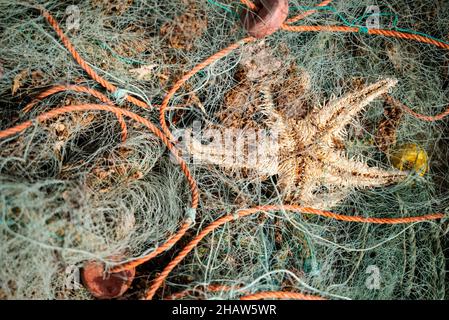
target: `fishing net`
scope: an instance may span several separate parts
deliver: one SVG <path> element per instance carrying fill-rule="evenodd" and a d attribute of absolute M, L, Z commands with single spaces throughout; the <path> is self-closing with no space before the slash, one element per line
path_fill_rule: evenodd
<path fill-rule="evenodd" d="M 371 167 L 406 172 L 408 176 L 397 183 L 355 189 L 353 182 L 337 200 L 330 195 L 321 209 L 348 215 L 384 218 L 420 216 L 437 212 L 446 214 L 448 201 L 447 120 L 425 121 L 406 113 L 393 101 L 400 101 L 420 114 L 435 115 L 446 110 L 449 79 L 447 50 L 411 40 L 357 33 L 280 31 L 264 39 L 243 45 L 192 76 L 170 101 L 166 116 L 171 132 L 184 132 L 199 122 L 201 128 L 222 130 L 240 126 L 242 117 L 254 128 L 268 129 L 266 114 L 258 111 L 263 104 L 292 119 L 304 119 L 316 108 L 325 108 L 329 102 L 358 91 L 382 79 L 398 79 L 398 83 L 388 91 L 395 100 L 379 97 L 353 117 L 340 144 L 350 159 L 361 159 Z M 102 111 L 86 112 L 69 112 L 42 122 L 34 122 L 26 131 L 0 141 L 0 297 L 7 299 L 92 299 L 90 292 L 77 282 L 78 271 L 87 260 L 101 261 L 109 268 L 149 254 L 177 232 L 185 220 L 191 204 L 189 188 L 184 175 L 161 141 L 143 125 L 127 119 L 127 140 L 121 141 L 121 124 L 116 115 Z M 138 98 L 157 109 L 174 83 L 203 60 L 246 36 L 239 19 L 241 1 L 189 0 L 72 1 L 71 5 L 58 1 L 15 2 L 0 0 L 0 130 L 12 127 L 59 107 L 100 102 L 87 92 L 61 91 L 43 99 L 25 112 L 24 108 L 39 94 L 55 85 L 76 85 L 102 90 L 101 86 L 84 72 L 37 9 L 39 4 L 51 13 L 87 64 L 122 90 L 108 96 L 114 103 L 158 124 L 158 111 L 139 108 L 125 101 L 123 92 Z M 393 225 L 359 224 L 278 210 L 251 215 L 228 223 L 209 234 L 169 275 L 159 298 L 182 292 L 180 299 L 235 299 L 245 294 L 266 291 L 304 292 L 334 299 L 445 299 L 448 295 L 446 270 L 448 221 L 442 220 Z M 281 175 L 260 174 L 260 170 L 193 158 L 189 152 L 183 152 L 198 187 L 200 199 L 194 223 L 182 241 L 153 261 L 140 266 L 133 286 L 123 298 L 140 298 L 142 292 L 188 240 L 221 216 L 259 205 L 282 205 L 290 200 L 280 185 Z M 449 42 L 449 4 L 444 1 L 335 1 L 317 9 L 318 1 L 292 1 L 288 1 L 291 16 L 314 8 L 318 11 L 297 23 L 304 26 L 323 25 L 366 26 L 369 20 L 380 28 L 419 34 L 423 32 L 439 40 Z M 410 161 L 400 162 L 405 155 Z"/>

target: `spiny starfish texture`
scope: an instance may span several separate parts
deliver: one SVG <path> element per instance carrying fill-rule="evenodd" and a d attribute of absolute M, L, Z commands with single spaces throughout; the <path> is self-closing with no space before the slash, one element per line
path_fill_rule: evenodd
<path fill-rule="evenodd" d="M 370 167 L 363 160 L 351 159 L 347 156 L 344 148 L 346 137 L 346 127 L 370 103 L 396 85 L 397 81 L 393 79 L 384 79 L 370 85 L 366 85 L 353 92 L 331 100 L 322 107 L 314 105 L 304 116 L 304 111 L 299 110 L 299 104 L 276 105 L 276 100 L 286 100 L 279 95 L 274 99 L 271 93 L 275 85 L 269 80 L 270 74 L 276 77 L 283 76 L 290 71 L 282 71 L 279 62 L 272 56 L 273 61 L 267 61 L 270 55 L 266 53 L 268 49 L 263 45 L 258 45 L 254 60 L 243 58 L 241 63 L 248 75 L 238 86 L 243 87 L 243 95 L 235 94 L 224 99 L 226 105 L 232 100 L 217 116 L 225 127 L 239 128 L 243 130 L 256 127 L 263 127 L 277 134 L 277 143 L 263 150 L 271 155 L 276 151 L 276 167 L 271 159 L 263 163 L 255 161 L 237 162 L 225 154 L 230 150 L 218 149 L 213 144 L 204 145 L 194 139 L 187 145 L 189 153 L 207 163 L 217 165 L 228 171 L 247 170 L 254 172 L 260 177 L 267 177 L 267 167 L 274 170 L 269 175 L 278 175 L 278 186 L 286 202 L 321 209 L 330 209 L 344 199 L 353 189 L 378 187 L 392 184 L 404 179 L 407 173 L 394 170 L 389 171 L 376 167 Z M 301 81 L 296 80 L 295 84 L 299 88 L 297 94 L 305 95 L 308 85 L 308 76 L 303 76 Z M 277 70 L 270 70 L 269 74 L 263 72 L 267 65 Z M 263 119 L 258 121 L 256 115 Z M 255 96 L 254 90 L 259 93 Z"/>

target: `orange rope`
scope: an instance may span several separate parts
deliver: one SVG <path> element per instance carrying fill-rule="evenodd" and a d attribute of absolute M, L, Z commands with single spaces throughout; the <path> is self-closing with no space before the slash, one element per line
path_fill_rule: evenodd
<path fill-rule="evenodd" d="M 412 40 L 423 43 L 429 44 L 445 49 L 449 50 L 449 44 L 433 39 L 424 36 L 402 32 L 389 30 L 379 29 L 366 29 L 366 32 L 364 32 L 365 28 L 356 27 L 324 25 L 306 26 L 297 26 L 283 25 L 281 28 L 284 30 L 292 32 L 336 32 L 359 33 L 365 33 L 372 35 L 381 35 L 387 37 L 401 38 L 403 39 Z"/>
<path fill-rule="evenodd" d="M 41 8 L 40 10 L 42 14 L 53 28 L 56 33 L 60 39 L 66 49 L 70 52 L 72 56 L 75 60 L 86 72 L 90 77 L 96 81 L 111 93 L 117 92 L 117 87 L 105 79 L 95 72 L 79 54 L 68 38 L 64 33 L 57 22 L 55 18 L 47 11 Z M 141 107 L 146 109 L 150 107 L 144 102 L 130 95 L 126 95 L 126 100 L 140 107 Z"/>
<path fill-rule="evenodd" d="M 309 10 L 296 16 L 286 20 L 285 23 L 286 24 L 291 24 L 303 19 L 317 12 L 317 10 Z M 322 7 L 326 6 L 334 0 L 326 0 L 316 6 L 318 7 Z"/>
<path fill-rule="evenodd" d="M 164 298 L 164 300 L 176 300 L 184 297 L 190 294 L 197 292 L 204 293 L 204 292 L 205 291 L 214 292 L 228 291 L 237 290 L 240 288 L 238 287 L 229 286 L 223 285 L 212 284 L 207 286 L 203 290 L 202 292 L 200 289 L 189 289 L 179 292 L 173 294 L 169 296 Z"/>
<path fill-rule="evenodd" d="M 179 89 L 194 75 L 198 72 L 211 64 L 227 55 L 237 48 L 244 44 L 248 43 L 256 39 L 252 37 L 247 37 L 227 47 L 216 53 L 197 65 L 190 71 L 184 75 L 181 79 L 179 79 L 167 94 L 164 99 L 159 110 L 160 114 L 160 124 L 163 131 L 167 136 L 170 140 L 174 141 L 174 138 L 169 129 L 166 122 L 165 115 L 166 109 L 170 100 Z"/>
<path fill-rule="evenodd" d="M 117 266 L 110 269 L 110 273 L 115 273 L 136 268 L 138 266 L 150 260 L 173 247 L 185 234 L 190 227 L 192 222 L 187 222 L 183 224 L 178 232 L 167 240 L 164 244 L 160 246 L 149 254 L 145 256 Z"/>
<path fill-rule="evenodd" d="M 41 93 L 30 103 L 24 107 L 23 112 L 27 113 L 40 101 L 51 95 L 61 92 L 68 91 L 72 91 L 86 93 L 90 94 L 105 103 L 112 106 L 114 104 L 110 99 L 100 92 L 96 90 L 87 87 L 72 85 L 65 86 L 61 85 L 57 85 Z M 127 135 L 127 127 L 125 122 L 121 114 L 122 113 L 116 113 L 117 118 L 119 122 L 122 132 L 122 142 L 126 141 Z"/>
<path fill-rule="evenodd" d="M 284 299 L 307 300 L 326 300 L 320 296 L 308 295 L 294 292 L 282 291 L 268 291 L 266 292 L 261 292 L 254 294 L 249 294 L 244 296 L 239 299 L 242 300 L 250 300 L 273 299 Z M 217 292 L 237 290 L 239 289 L 239 287 L 235 287 L 223 285 L 216 285 L 212 284 L 205 287 L 203 291 L 198 289 L 189 289 L 176 293 L 164 298 L 164 300 L 177 300 L 185 297 L 186 296 L 197 292 L 204 293 L 204 291 Z"/>
<path fill-rule="evenodd" d="M 198 245 L 200 241 L 210 233 L 228 222 L 263 211 L 276 211 L 283 210 L 316 215 L 342 221 L 351 222 L 382 224 L 400 224 L 425 221 L 440 219 L 444 217 L 444 215 L 439 213 L 415 217 L 399 218 L 368 218 L 356 216 L 349 216 L 337 214 L 328 211 L 324 211 L 311 208 L 305 208 L 300 206 L 290 205 L 283 206 L 273 205 L 268 205 L 266 206 L 260 206 L 248 209 L 240 210 L 234 214 L 224 216 L 213 222 L 201 231 L 195 238 L 191 240 L 177 256 L 169 263 L 153 282 L 146 295 L 146 299 L 152 299 L 157 291 L 174 268 Z"/>
<path fill-rule="evenodd" d="M 283 25 L 281 28 L 284 30 L 292 32 L 341 32 L 354 33 L 359 32 L 360 28 L 358 27 L 352 27 L 333 25 L 320 25 L 304 26 L 306 25 L 301 26 L 297 26 Z"/>
<path fill-rule="evenodd" d="M 130 111 L 116 107 L 107 105 L 89 104 L 85 104 L 81 105 L 76 105 L 59 108 L 52 110 L 37 116 L 36 121 L 42 122 L 66 113 L 78 111 L 108 111 L 116 114 L 120 114 L 128 117 L 144 125 L 145 126 L 164 143 L 176 159 L 188 182 L 192 196 L 192 202 L 191 207 L 195 209 L 198 207 L 199 195 L 197 185 L 184 160 L 179 155 L 178 151 L 161 131 L 148 120 Z M 0 131 L 0 140 L 17 134 L 25 130 L 33 125 L 33 121 L 27 121 L 13 127 Z"/>
<path fill-rule="evenodd" d="M 68 106 L 52 110 L 46 113 L 39 115 L 36 119 L 39 123 L 58 116 L 62 114 L 77 111 L 86 111 L 99 110 L 112 112 L 116 114 L 124 115 L 144 125 L 164 143 L 174 156 L 181 168 L 189 184 L 191 193 L 192 201 L 191 208 L 194 209 L 198 208 L 199 194 L 197 184 L 190 172 L 184 160 L 179 155 L 177 149 L 173 146 L 162 132 L 149 121 L 130 111 L 107 105 L 86 104 L 84 105 Z M 120 270 L 125 270 L 133 267 L 145 262 L 163 252 L 169 249 L 183 236 L 194 221 L 187 220 L 181 227 L 180 230 L 163 245 L 147 256 L 117 267 Z M 23 123 L 5 130 L 0 131 L 0 140 L 19 133 L 32 126 L 33 122 L 31 121 L 27 121 Z"/>
<path fill-rule="evenodd" d="M 266 292 L 262 292 L 249 295 L 240 298 L 240 300 L 251 300 L 274 299 L 282 299 L 305 300 L 312 300 L 316 301 L 321 300 L 327 300 L 323 298 L 318 296 L 302 294 L 302 293 L 291 292 L 277 291 L 268 291 Z"/>
<path fill-rule="evenodd" d="M 381 35 L 387 37 L 401 38 L 402 39 L 412 40 L 423 43 L 430 44 L 443 49 L 449 50 L 449 44 L 443 42 L 438 40 L 426 37 L 421 35 L 391 30 L 375 29 L 369 29 L 367 34 L 374 35 Z"/>
<path fill-rule="evenodd" d="M 72 91 L 90 94 L 106 104 L 113 105 L 113 103 L 110 99 L 100 92 L 96 90 L 87 87 L 74 85 L 70 85 L 66 86 L 62 85 L 56 85 L 42 92 L 34 98 L 32 102 L 26 105 L 23 109 L 24 112 L 27 113 L 38 103 L 42 100 L 49 96 L 53 95 L 60 92 L 68 91 Z"/>

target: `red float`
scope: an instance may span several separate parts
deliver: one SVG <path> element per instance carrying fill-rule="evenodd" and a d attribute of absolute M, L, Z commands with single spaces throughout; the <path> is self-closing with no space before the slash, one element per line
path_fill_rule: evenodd
<path fill-rule="evenodd" d="M 105 274 L 104 271 L 104 266 L 101 262 L 91 261 L 85 264 L 81 272 L 83 283 L 93 296 L 99 299 L 110 299 L 122 296 L 129 288 L 135 276 L 135 269 L 128 270 L 115 273 Z"/>
<path fill-rule="evenodd" d="M 278 30 L 287 18 L 288 14 L 288 0 L 258 0 L 253 2 L 257 8 L 256 10 L 251 10 L 248 8 L 244 9 L 241 15 L 241 20 L 244 27 L 252 37 L 263 38 L 272 34 Z"/>

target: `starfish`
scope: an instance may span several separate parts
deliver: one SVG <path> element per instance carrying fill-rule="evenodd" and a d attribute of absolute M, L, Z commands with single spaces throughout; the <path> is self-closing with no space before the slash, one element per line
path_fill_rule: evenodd
<path fill-rule="evenodd" d="M 224 119 L 225 126 L 245 130 L 260 126 L 253 118 L 257 114 L 262 117 L 263 126 L 276 133 L 278 143 L 266 145 L 263 149 L 265 154 L 274 156 L 244 161 L 237 161 L 228 148 L 222 148 L 224 139 L 217 139 L 217 133 L 213 134 L 215 142 L 205 145 L 193 137 L 186 144 L 188 152 L 194 157 L 205 163 L 219 166 L 228 171 L 244 170 L 253 172 L 262 179 L 271 176 L 277 175 L 277 183 L 285 202 L 320 209 L 330 209 L 343 200 L 354 189 L 379 187 L 399 182 L 406 177 L 407 173 L 395 170 L 385 170 L 378 167 L 370 167 L 362 160 L 348 157 L 344 149 L 344 142 L 346 138 L 346 128 L 360 112 L 374 100 L 387 92 L 398 83 L 395 79 L 384 79 L 338 98 L 333 98 L 323 106 L 314 106 L 306 116 L 299 116 L 275 106 L 269 84 L 252 79 L 248 82 L 243 82 L 239 85 L 257 86 L 262 98 L 251 103 L 250 109 L 236 106 L 221 110 L 220 115 L 228 114 Z M 238 144 L 234 138 L 233 143 Z M 252 146 L 246 146 L 248 150 Z"/>
<path fill-rule="evenodd" d="M 397 80 L 385 79 L 338 99 L 332 101 L 322 108 L 316 108 L 304 119 L 296 122 L 285 118 L 283 124 L 287 130 L 284 134 L 290 142 L 294 144 L 290 147 L 283 147 L 280 154 L 281 160 L 278 173 L 280 187 L 287 194 L 287 198 L 304 206 L 309 206 L 326 209 L 333 207 L 346 197 L 352 189 L 383 186 L 392 184 L 405 178 L 407 173 L 395 170 L 386 171 L 377 167 L 370 167 L 363 161 L 349 158 L 342 149 L 346 135 L 345 128 L 361 110 L 376 98 L 385 93 L 396 84 Z"/>

